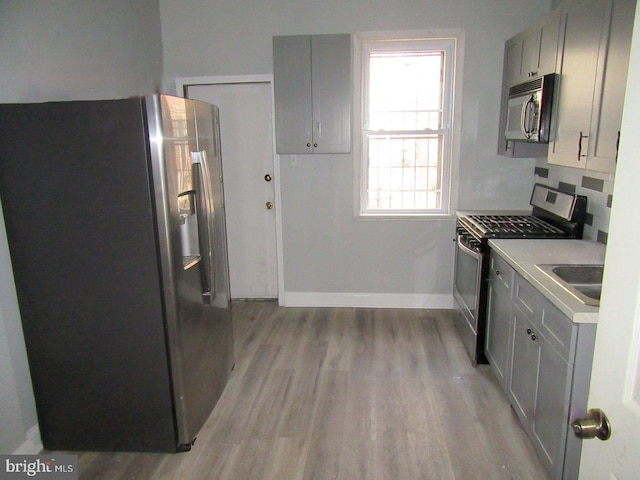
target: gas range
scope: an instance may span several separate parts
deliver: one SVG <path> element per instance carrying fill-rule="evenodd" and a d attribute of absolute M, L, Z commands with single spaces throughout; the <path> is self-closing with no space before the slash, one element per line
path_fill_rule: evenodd
<path fill-rule="evenodd" d="M 459 220 L 460 225 L 470 232 L 478 240 L 494 238 L 564 238 L 569 235 L 566 231 L 549 223 L 542 219 L 532 215 L 473 214 L 461 217 Z"/>
<path fill-rule="evenodd" d="M 495 238 L 508 239 L 533 239 L 582 238 L 586 209 L 587 197 L 568 193 L 539 184 L 535 184 L 530 202 L 533 208 L 531 214 L 522 215 L 500 214 L 496 212 L 462 214 L 458 219 L 456 237 L 456 254 L 454 280 L 455 320 L 461 338 L 470 355 L 473 363 L 486 363 L 484 352 L 487 306 L 487 282 L 489 275 L 489 239 Z"/>
<path fill-rule="evenodd" d="M 478 242 L 485 244 L 490 238 L 500 238 L 504 239 L 513 238 L 581 238 L 585 221 L 587 197 L 568 193 L 539 184 L 535 184 L 530 202 L 533 208 L 532 214 L 526 215 L 506 215 L 494 213 L 461 215 L 458 220 L 458 235 L 462 234 L 470 236 Z"/>

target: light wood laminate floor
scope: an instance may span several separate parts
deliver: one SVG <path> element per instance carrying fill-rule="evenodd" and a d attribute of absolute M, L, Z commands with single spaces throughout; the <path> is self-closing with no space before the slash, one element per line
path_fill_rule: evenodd
<path fill-rule="evenodd" d="M 272 302 L 234 302 L 235 368 L 222 397 L 190 452 L 172 455 L 157 454 L 84 452 L 79 454 L 79 479 L 164 479 L 295 480 L 299 479 L 388 480 L 548 479 L 545 471 L 487 365 L 474 368 L 457 336 L 450 312 L 440 310 L 333 308 L 283 308 Z"/>

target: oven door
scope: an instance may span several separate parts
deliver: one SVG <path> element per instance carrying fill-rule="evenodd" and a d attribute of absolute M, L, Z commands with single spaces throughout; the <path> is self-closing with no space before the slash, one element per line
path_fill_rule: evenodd
<path fill-rule="evenodd" d="M 454 282 L 454 295 L 469 316 L 477 318 L 479 302 L 483 257 L 479 244 L 469 238 L 468 234 L 461 234 L 457 234 Z"/>
<path fill-rule="evenodd" d="M 481 245 L 467 233 L 459 232 L 457 236 L 455 262 L 454 285 L 454 298 L 456 302 L 455 320 L 462 340 L 474 363 L 482 360 L 482 339 L 478 338 L 479 328 L 478 322 L 482 280 L 482 274 L 484 255 Z"/>

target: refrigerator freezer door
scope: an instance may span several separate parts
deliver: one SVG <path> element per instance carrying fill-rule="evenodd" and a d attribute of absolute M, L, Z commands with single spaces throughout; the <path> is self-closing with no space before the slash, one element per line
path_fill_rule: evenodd
<path fill-rule="evenodd" d="M 188 449 L 199 430 L 210 414 L 225 385 L 232 366 L 228 353 L 232 347 L 230 324 L 230 307 L 228 303 L 222 308 L 210 303 L 210 289 L 219 283 L 212 280 L 217 262 L 226 265 L 227 257 L 215 260 L 212 256 L 218 249 L 226 252 L 226 239 L 224 247 L 218 248 L 221 239 L 216 235 L 214 221 L 216 214 L 214 202 L 211 197 L 212 185 L 218 177 L 213 175 L 209 167 L 209 151 L 198 147 L 195 105 L 193 101 L 181 98 L 164 96 L 152 96 L 147 98 L 152 153 L 151 160 L 155 189 L 156 208 L 158 213 L 159 238 L 165 297 L 170 360 L 173 383 L 179 448 Z M 179 201 L 186 192 L 194 192 L 200 261 L 186 268 L 183 259 L 183 242 Z"/>

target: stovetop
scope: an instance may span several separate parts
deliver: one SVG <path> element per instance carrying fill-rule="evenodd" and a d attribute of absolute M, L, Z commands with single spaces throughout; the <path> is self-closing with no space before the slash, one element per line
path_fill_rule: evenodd
<path fill-rule="evenodd" d="M 478 239 L 501 238 L 564 238 L 568 237 L 567 232 L 533 215 L 468 215 L 460 218 L 460 224 L 473 233 Z"/>
<path fill-rule="evenodd" d="M 535 184 L 530 201 L 533 208 L 531 214 L 514 214 L 518 212 L 498 212 L 494 214 L 490 212 L 469 212 L 458 219 L 459 225 L 459 234 L 474 237 L 477 242 L 484 242 L 492 238 L 581 238 L 585 219 L 587 198 L 583 196 L 565 192 L 539 184 Z"/>

